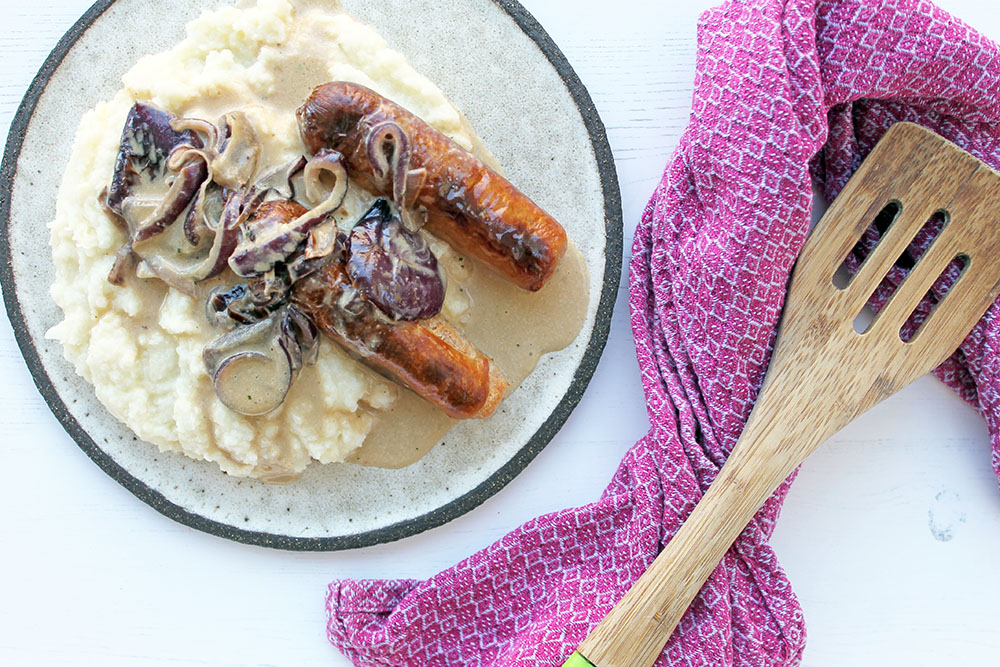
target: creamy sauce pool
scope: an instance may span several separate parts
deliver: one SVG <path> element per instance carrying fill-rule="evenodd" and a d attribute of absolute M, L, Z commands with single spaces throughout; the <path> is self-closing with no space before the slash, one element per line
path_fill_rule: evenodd
<path fill-rule="evenodd" d="M 472 301 L 467 324 L 457 324 L 474 344 L 500 366 L 510 383 L 509 394 L 533 371 L 542 355 L 559 350 L 572 343 L 582 328 L 588 305 L 588 277 L 585 263 L 578 249 L 570 241 L 566 254 L 548 283 L 535 294 L 514 286 L 483 266 L 476 265 L 466 285 Z M 403 390 L 392 409 L 377 415 L 373 427 L 361 448 L 347 459 L 352 462 L 372 466 L 391 468 L 403 467 L 418 460 L 440 441 L 456 421 L 409 390 Z"/>

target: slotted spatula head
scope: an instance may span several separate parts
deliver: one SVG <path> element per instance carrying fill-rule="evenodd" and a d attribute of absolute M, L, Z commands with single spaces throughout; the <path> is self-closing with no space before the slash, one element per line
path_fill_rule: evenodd
<path fill-rule="evenodd" d="M 867 409 L 941 363 L 961 342 L 998 296 L 1000 282 L 1000 176 L 976 158 L 922 127 L 904 122 L 890 128 L 811 233 L 796 263 L 769 369 L 748 423 L 719 475 L 683 525 L 641 577 L 581 645 L 567 665 L 595 665 L 599 667 L 648 667 L 656 660 L 684 612 L 723 555 L 774 489 L 822 442 Z M 912 268 L 864 330 L 855 330 L 855 320 L 893 266 L 912 262 Z M 845 259 L 876 219 L 891 223 L 846 285 L 838 285 L 835 278 Z M 945 224 L 914 263 L 906 249 L 922 229 L 933 232 L 932 218 Z M 923 322 L 910 316 L 934 285 L 936 304 Z M 950 274 L 961 273 L 942 296 L 946 268 Z"/>
<path fill-rule="evenodd" d="M 833 431 L 947 359 L 1000 294 L 1000 175 L 975 157 L 923 127 L 910 123 L 897 123 L 886 133 L 811 233 L 799 257 L 790 287 L 769 378 L 777 378 L 782 365 L 803 363 L 808 355 L 815 355 L 812 377 L 797 380 L 826 384 L 844 417 Z M 855 331 L 855 321 L 880 283 L 922 229 L 935 216 L 943 220 L 943 226 L 864 332 Z M 835 274 L 872 222 L 887 210 L 896 216 L 845 287 L 835 284 Z M 959 276 L 915 332 L 903 332 L 904 324 L 948 267 Z M 846 364 L 853 368 L 849 376 L 829 364 Z"/>

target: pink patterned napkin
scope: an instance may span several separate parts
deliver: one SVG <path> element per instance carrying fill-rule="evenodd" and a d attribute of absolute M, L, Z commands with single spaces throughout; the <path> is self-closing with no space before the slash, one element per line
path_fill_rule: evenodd
<path fill-rule="evenodd" d="M 995 166 L 1000 165 L 1000 48 L 925 0 L 732 0 L 702 16 L 692 118 L 637 229 L 630 268 L 632 322 L 652 428 L 626 455 L 608 488 L 597 502 L 533 519 L 481 552 L 426 581 L 344 581 L 331 583 L 328 602 L 330 640 L 358 665 L 560 665 L 669 540 L 715 476 L 742 429 L 764 374 L 790 270 L 807 232 L 811 206 L 810 172 L 832 199 L 884 131 L 895 121 L 910 120 L 929 126 Z M 659 665 L 788 665 L 800 662 L 805 640 L 802 612 L 768 542 L 790 480 L 779 488 L 714 572 L 666 648 Z M 984 414 L 990 427 L 995 467 L 1000 475 L 1000 321 L 996 304 L 960 349 L 937 374 Z"/>

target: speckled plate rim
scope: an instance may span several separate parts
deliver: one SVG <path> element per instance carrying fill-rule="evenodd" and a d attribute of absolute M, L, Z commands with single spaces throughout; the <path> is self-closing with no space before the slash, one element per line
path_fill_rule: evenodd
<path fill-rule="evenodd" d="M 493 0 L 541 50 L 565 84 L 582 117 L 593 148 L 603 190 L 606 235 L 603 285 L 591 337 L 566 393 L 549 416 L 515 455 L 474 489 L 425 514 L 383 527 L 352 535 L 320 537 L 298 537 L 242 529 L 207 518 L 176 504 L 132 475 L 100 447 L 72 415 L 48 376 L 25 322 L 15 282 L 9 237 L 11 196 L 24 137 L 38 101 L 53 74 L 78 39 L 115 0 L 97 0 L 57 43 L 28 88 L 10 127 L 0 172 L 0 277 L 5 305 L 16 339 L 37 388 L 59 422 L 79 446 L 101 469 L 146 504 L 174 521 L 207 533 L 246 544 L 297 551 L 330 551 L 357 548 L 398 540 L 434 528 L 469 512 L 503 488 L 533 460 L 560 429 L 579 402 L 596 369 L 607 340 L 622 268 L 623 232 L 620 191 L 613 158 L 604 126 L 587 90 L 559 48 L 532 15 L 515 0 Z"/>

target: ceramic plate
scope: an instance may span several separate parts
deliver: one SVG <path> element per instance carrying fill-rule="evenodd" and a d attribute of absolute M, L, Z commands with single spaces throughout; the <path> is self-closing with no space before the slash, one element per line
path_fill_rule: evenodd
<path fill-rule="evenodd" d="M 398 471 L 348 465 L 312 465 L 300 479 L 290 485 L 271 485 L 224 475 L 214 464 L 190 460 L 140 441 L 98 402 L 90 385 L 76 375 L 57 344 L 43 337 L 62 316 L 47 292 L 54 276 L 46 225 L 54 216 L 55 197 L 79 117 L 120 87 L 120 77 L 143 53 L 163 50 L 183 38 L 185 23 L 201 11 L 225 4 L 222 0 L 101 0 L 95 4 L 58 44 L 30 88 L 11 128 L 0 179 L 4 299 L 20 346 L 37 386 L 68 433 L 105 472 L 158 511 L 189 526 L 237 541 L 285 549 L 330 550 L 358 547 L 398 539 L 437 526 L 472 509 L 507 484 L 550 440 L 574 408 L 591 377 L 605 343 L 621 271 L 622 231 L 618 185 L 606 136 L 591 99 L 563 55 L 541 27 L 518 3 L 506 0 L 345 0 L 346 10 L 375 28 L 420 71 L 434 80 L 464 113 L 506 170 L 510 179 L 564 224 L 584 255 L 589 270 L 591 299 L 583 331 L 569 348 L 548 356 L 490 420 L 462 422 L 420 462 Z"/>

